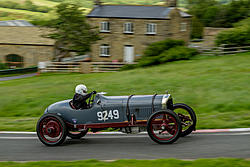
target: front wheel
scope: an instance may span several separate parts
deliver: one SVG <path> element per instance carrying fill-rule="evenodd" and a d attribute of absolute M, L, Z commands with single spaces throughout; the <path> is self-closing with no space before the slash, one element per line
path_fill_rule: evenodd
<path fill-rule="evenodd" d="M 174 142 L 180 137 L 182 129 L 181 124 L 181 122 L 179 118 L 175 113 L 170 110 L 162 110 L 152 114 L 149 119 L 147 125 L 147 131 L 151 139 L 157 143 L 162 144 L 170 144 Z"/>
<path fill-rule="evenodd" d="M 182 137 L 189 135 L 194 129 L 195 131 L 196 121 L 197 121 L 195 112 L 193 110 L 191 107 L 185 104 L 181 103 L 177 103 L 173 105 L 174 112 L 178 115 L 181 121 L 182 126 L 182 130 L 181 137 Z"/>
<path fill-rule="evenodd" d="M 45 114 L 38 120 L 36 131 L 37 131 L 37 135 L 40 141 L 44 144 L 48 146 L 54 146 L 62 144 L 65 140 L 67 135 L 67 130 L 66 126 L 64 122 L 59 116 L 52 114 Z"/>

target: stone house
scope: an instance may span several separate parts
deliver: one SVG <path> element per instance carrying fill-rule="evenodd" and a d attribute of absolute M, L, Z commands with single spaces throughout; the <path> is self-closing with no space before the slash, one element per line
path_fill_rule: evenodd
<path fill-rule="evenodd" d="M 20 67 L 24 67 L 35 66 L 40 61 L 48 61 L 53 59 L 54 51 L 54 40 L 49 39 L 41 37 L 44 30 L 38 27 L 36 27 L 28 22 L 23 20 L 12 20 L 8 21 L 0 21 L 0 61 L 8 64 L 11 68 Z"/>
<path fill-rule="evenodd" d="M 153 6 L 131 5 L 104 5 L 98 0 L 97 0 L 93 9 L 87 16 L 89 23 L 96 27 L 99 27 L 100 35 L 103 38 L 92 45 L 91 61 L 109 61 L 132 62 L 137 59 L 143 54 L 143 50 L 151 43 L 163 40 L 167 38 L 177 39 L 181 39 L 188 43 L 190 38 L 191 18 L 192 16 L 179 10 L 176 6 L 176 0 L 166 0 L 166 4 L 162 6 Z"/>

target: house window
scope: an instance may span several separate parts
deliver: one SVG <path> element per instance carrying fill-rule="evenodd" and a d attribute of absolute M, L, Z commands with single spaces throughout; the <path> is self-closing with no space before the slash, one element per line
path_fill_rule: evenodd
<path fill-rule="evenodd" d="M 100 46 L 100 56 L 103 57 L 109 57 L 110 55 L 110 46 L 106 44 L 104 44 Z"/>
<path fill-rule="evenodd" d="M 148 24 L 147 25 L 147 34 L 156 34 L 156 24 L 150 23 Z"/>
<path fill-rule="evenodd" d="M 133 33 L 133 23 L 125 23 L 124 26 L 124 33 Z"/>
<path fill-rule="evenodd" d="M 187 23 L 181 23 L 180 26 L 180 31 L 185 32 L 183 31 L 187 31 Z"/>
<path fill-rule="evenodd" d="M 101 22 L 101 26 L 99 27 L 101 27 L 100 32 L 110 32 L 110 23 L 108 22 Z"/>

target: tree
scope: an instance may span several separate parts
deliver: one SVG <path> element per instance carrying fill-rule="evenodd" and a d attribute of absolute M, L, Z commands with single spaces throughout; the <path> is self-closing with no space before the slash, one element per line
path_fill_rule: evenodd
<path fill-rule="evenodd" d="M 53 39 L 55 39 L 57 43 L 64 47 L 62 47 L 58 48 L 64 51 L 73 51 L 77 52 L 78 55 L 82 55 L 91 50 L 91 46 L 95 41 L 99 40 L 99 36 L 97 31 L 95 30 L 96 28 L 87 23 L 86 18 L 83 14 L 83 11 L 82 11 L 80 6 L 76 4 L 72 3 L 61 3 L 56 7 L 57 18 L 50 21 L 47 25 L 49 27 L 54 29 L 55 30 L 51 33 L 47 34 L 46 37 Z"/>
<path fill-rule="evenodd" d="M 218 1 L 214 0 L 188 0 L 189 4 L 188 8 L 189 10 L 188 12 L 194 16 L 202 22 L 204 26 L 219 27 L 232 27 L 234 22 L 235 23 L 250 16 L 250 0 L 242 0 L 232 1 L 229 3 L 223 4 Z"/>
<path fill-rule="evenodd" d="M 192 18 L 192 25 L 191 38 L 194 39 L 196 38 L 201 39 L 203 36 L 204 27 L 202 23 L 194 16 Z"/>

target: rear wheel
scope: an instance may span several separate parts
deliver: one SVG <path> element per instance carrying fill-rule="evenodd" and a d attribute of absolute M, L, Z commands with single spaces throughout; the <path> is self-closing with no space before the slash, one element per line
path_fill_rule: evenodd
<path fill-rule="evenodd" d="M 160 144 L 170 144 L 176 141 L 180 136 L 182 128 L 181 126 L 181 122 L 176 114 L 170 110 L 161 110 L 163 111 L 159 111 L 152 114 L 149 119 L 147 125 L 147 131 L 151 139 L 156 142 Z"/>
<path fill-rule="evenodd" d="M 69 131 L 67 135 L 68 136 L 73 139 L 79 139 L 83 137 L 87 134 L 88 130 L 87 128 L 86 130 L 82 131 Z"/>
<path fill-rule="evenodd" d="M 37 129 L 36 129 L 39 140 L 44 144 L 48 146 L 54 146 L 62 144 L 65 140 L 67 135 L 67 131 L 66 126 L 64 122 L 59 116 L 51 114 L 46 114 L 41 117 L 37 124 Z"/>
<path fill-rule="evenodd" d="M 181 121 L 182 126 L 182 130 L 181 137 L 187 136 L 188 135 L 194 130 L 195 130 L 196 123 L 197 119 L 196 120 L 196 115 L 192 108 L 185 104 L 181 103 L 177 103 L 173 105 L 174 112 L 177 114 Z"/>

